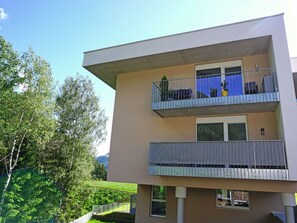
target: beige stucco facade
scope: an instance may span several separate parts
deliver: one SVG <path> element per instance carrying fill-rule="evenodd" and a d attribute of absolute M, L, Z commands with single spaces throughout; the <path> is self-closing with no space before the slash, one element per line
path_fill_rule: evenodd
<path fill-rule="evenodd" d="M 251 206 L 249 210 L 244 210 L 232 209 L 217 207 L 216 202 L 216 190 L 206 189 L 188 188 L 187 193 L 187 197 L 185 200 L 185 215 L 184 222 L 190 223 L 203 222 L 222 222 L 239 223 L 237 222 L 246 223 L 272 223 L 271 211 L 283 211 L 283 208 L 280 202 L 281 197 L 279 193 L 264 192 L 266 193 L 252 192 L 249 194 L 250 198 Z M 137 211 L 136 222 L 147 223 L 176 223 L 176 211 L 177 207 L 176 203 L 176 199 L 174 195 L 174 187 L 168 187 L 167 196 L 167 207 L 166 211 L 167 213 L 166 218 L 150 216 L 150 186 L 139 185 L 138 190 Z"/>
<path fill-rule="evenodd" d="M 214 222 L 240 222 L 271 222 L 271 211 L 286 211 L 288 217 L 290 209 L 286 208 L 295 204 L 285 205 L 281 198 L 282 194 L 286 193 L 284 197 L 293 195 L 297 190 L 297 152 L 296 148 L 297 142 L 296 132 L 297 120 L 294 116 L 297 112 L 296 97 L 283 20 L 283 14 L 264 18 L 223 26 L 144 41 L 98 50 L 87 52 L 84 59 L 84 67 L 116 90 L 108 175 L 108 181 L 138 183 L 138 189 L 136 223 L 142 223 L 177 222 L 177 213 L 184 213 L 184 222 Z M 227 117 L 242 117 L 246 120 L 247 140 L 281 140 L 285 146 L 286 180 L 263 180 L 216 177 L 211 178 L 203 177 L 168 176 L 150 175 L 148 171 L 149 149 L 150 142 L 195 142 L 197 137 L 197 119 L 205 118 L 214 119 Z M 164 75 L 170 80 L 185 78 L 192 78 L 192 82 L 185 79 L 185 87 L 181 84 L 178 88 L 188 88 L 195 89 L 196 67 L 205 67 L 212 64 L 223 64 L 232 61 L 239 61 L 241 65 L 243 84 L 252 82 L 256 83 L 260 93 L 266 93 L 263 86 L 263 78 L 266 73 L 257 72 L 267 68 L 273 76 L 278 99 L 274 108 L 265 110 L 265 102 L 259 111 L 248 110 L 238 110 L 230 105 L 227 112 L 219 113 L 223 106 L 216 106 L 217 112 L 211 115 L 206 112 L 201 115 L 174 116 L 165 118 L 158 115 L 152 108 L 152 82 L 161 80 Z M 245 210 L 219 208 L 216 204 L 216 189 L 224 189 L 249 191 L 250 201 L 250 210 Z M 166 209 L 166 217 L 154 217 L 150 216 L 152 185 L 160 185 L 167 186 Z M 174 196 L 175 190 L 179 187 L 187 191 L 187 197 L 182 201 Z M 294 70 L 296 65 L 291 65 Z"/>
<path fill-rule="evenodd" d="M 195 76 L 195 67 L 197 63 L 184 66 L 179 66 L 162 69 L 157 69 L 139 72 L 120 75 L 117 81 L 117 86 L 115 106 L 113 122 L 108 178 L 109 181 L 132 182 L 140 184 L 157 185 L 201 187 L 206 188 L 217 188 L 218 184 L 223 188 L 239 189 L 263 191 L 283 191 L 292 192 L 296 191 L 296 182 L 284 182 L 281 184 L 268 181 L 250 181 L 250 183 L 241 180 L 221 179 L 213 179 L 203 178 L 198 181 L 194 178 L 164 177 L 148 176 L 148 148 L 150 142 L 179 142 L 196 141 L 196 117 L 161 118 L 150 109 L 151 93 L 151 83 L 156 80 L 160 80 L 164 74 L 170 79 L 189 77 Z M 264 113 L 235 113 L 230 115 L 243 115 L 247 117 L 248 136 L 249 140 L 272 140 L 279 139 L 279 135 L 277 125 L 277 112 L 266 112 Z M 267 55 L 258 55 L 245 58 L 240 58 L 243 62 L 243 66 L 252 69 L 253 64 L 258 63 L 258 66 L 264 67 L 268 66 L 268 59 Z M 265 135 L 261 135 L 260 129 L 265 128 Z M 130 162 L 122 162 L 126 160 Z"/>

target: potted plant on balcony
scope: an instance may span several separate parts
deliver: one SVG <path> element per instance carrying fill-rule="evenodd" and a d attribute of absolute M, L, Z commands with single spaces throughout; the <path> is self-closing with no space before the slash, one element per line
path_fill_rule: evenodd
<path fill-rule="evenodd" d="M 222 96 L 228 96 L 228 91 L 227 86 L 228 82 L 227 84 L 226 80 L 225 80 L 221 82 L 222 94 Z"/>
<path fill-rule="evenodd" d="M 169 94 L 168 87 L 168 81 L 166 76 L 164 75 L 161 79 L 160 83 L 159 87 L 160 85 L 161 95 L 161 101 L 167 101 L 168 99 L 168 92 Z"/>
<path fill-rule="evenodd" d="M 217 97 L 217 88 L 210 88 L 210 97 Z"/>

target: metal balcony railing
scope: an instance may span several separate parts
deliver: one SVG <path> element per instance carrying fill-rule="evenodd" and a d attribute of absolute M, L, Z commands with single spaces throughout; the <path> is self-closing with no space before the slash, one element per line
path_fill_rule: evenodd
<path fill-rule="evenodd" d="M 234 141 L 212 142 L 170 142 L 150 143 L 149 152 L 149 174 L 153 175 L 168 176 L 186 176 L 197 177 L 220 178 L 251 179 L 280 180 L 288 180 L 288 175 L 284 143 L 283 141 L 275 140 L 270 141 Z"/>
<path fill-rule="evenodd" d="M 270 102 L 279 101 L 278 88 L 275 73 L 269 68 L 250 71 L 245 71 L 208 75 L 202 75 L 190 78 L 175 79 L 171 80 L 155 81 L 152 86 L 152 110 L 156 111 L 164 109 L 187 108 L 222 105 Z"/>

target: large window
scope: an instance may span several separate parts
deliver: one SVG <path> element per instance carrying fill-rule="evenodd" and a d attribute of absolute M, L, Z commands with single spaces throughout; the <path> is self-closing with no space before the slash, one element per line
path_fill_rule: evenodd
<path fill-rule="evenodd" d="M 196 119 L 197 129 L 197 141 L 236 141 L 247 140 L 246 120 L 246 116 L 227 116 L 225 117 L 220 117 L 202 118 L 198 118 Z"/>
<path fill-rule="evenodd" d="M 216 202 L 218 207 L 235 208 L 249 209 L 250 207 L 249 193 L 247 191 L 237 190 L 218 189 L 217 192 Z"/>
<path fill-rule="evenodd" d="M 166 215 L 166 195 L 167 191 L 165 186 L 152 186 L 151 201 L 151 214 L 152 216 L 156 216 L 165 217 Z"/>
<path fill-rule="evenodd" d="M 234 61 L 218 63 L 202 65 L 196 65 L 196 90 L 197 98 L 218 97 L 222 96 L 221 90 L 222 88 L 221 84 L 224 82 L 226 83 L 226 89 L 228 89 L 228 96 L 241 95 L 243 94 L 243 80 L 242 75 L 241 60 L 236 60 L 238 61 Z"/>

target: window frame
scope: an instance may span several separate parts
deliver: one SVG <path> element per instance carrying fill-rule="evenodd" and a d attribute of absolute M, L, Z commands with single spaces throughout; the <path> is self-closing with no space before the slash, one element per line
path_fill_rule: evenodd
<path fill-rule="evenodd" d="M 247 119 L 246 115 L 242 115 L 240 116 L 233 116 L 215 117 L 210 117 L 196 118 L 196 142 L 197 140 L 197 133 L 198 135 L 197 126 L 199 124 L 204 124 L 219 123 L 223 123 L 223 127 L 224 141 L 229 141 L 228 128 L 228 124 L 241 123 L 245 123 L 246 133 L 246 140 L 249 140 L 248 130 Z"/>
<path fill-rule="evenodd" d="M 154 217 L 165 218 L 166 218 L 167 212 L 167 187 L 162 185 L 152 185 L 151 188 L 150 205 L 150 216 Z M 165 203 L 165 215 L 161 215 L 153 214 L 152 211 L 153 202 L 158 202 Z M 165 192 L 165 197 L 164 201 L 163 199 L 158 199 L 154 198 L 154 187 L 164 187 L 166 191 Z"/>
<path fill-rule="evenodd" d="M 216 207 L 222 209 L 233 209 L 246 211 L 250 211 L 251 209 L 251 203 L 250 196 L 250 192 L 245 190 L 239 190 L 223 189 L 216 189 L 216 197 L 215 201 L 216 203 Z M 249 205 L 248 207 L 235 206 L 234 197 L 234 192 L 236 191 L 247 192 L 247 194 Z M 227 190 L 231 191 L 231 206 L 228 206 L 218 205 L 218 191 L 221 190 Z"/>

